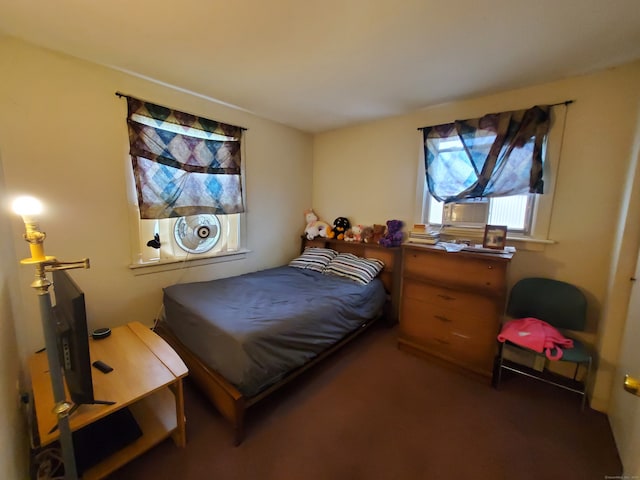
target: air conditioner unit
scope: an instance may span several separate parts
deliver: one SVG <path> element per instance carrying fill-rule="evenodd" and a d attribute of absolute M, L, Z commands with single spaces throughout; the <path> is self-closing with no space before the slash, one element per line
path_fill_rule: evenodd
<path fill-rule="evenodd" d="M 487 222 L 489 211 L 489 200 L 485 198 L 469 199 L 448 203 L 444 205 L 443 210 L 442 225 L 460 227 L 469 227 L 484 228 Z"/>

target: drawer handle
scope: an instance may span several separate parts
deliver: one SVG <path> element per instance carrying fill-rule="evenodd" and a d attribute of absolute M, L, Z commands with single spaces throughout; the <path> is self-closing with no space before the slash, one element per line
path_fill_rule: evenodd
<path fill-rule="evenodd" d="M 441 321 L 446 323 L 450 323 L 452 321 L 446 317 L 439 315 L 434 315 L 434 319 L 435 318 Z"/>
<path fill-rule="evenodd" d="M 491 265 L 489 265 L 488 268 L 488 269 L 492 270 L 490 269 L 493 269 L 493 266 Z"/>
<path fill-rule="evenodd" d="M 469 339 L 472 337 L 456 332 L 450 332 L 453 333 L 451 334 L 464 339 Z"/>
<path fill-rule="evenodd" d="M 437 296 L 443 299 L 448 301 L 453 300 L 455 300 L 455 297 L 450 296 L 445 294 L 437 294 Z"/>

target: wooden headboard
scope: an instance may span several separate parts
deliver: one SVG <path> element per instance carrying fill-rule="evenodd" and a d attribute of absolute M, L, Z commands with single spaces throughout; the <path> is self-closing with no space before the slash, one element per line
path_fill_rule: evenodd
<path fill-rule="evenodd" d="M 389 296 L 389 311 L 385 313 L 390 322 L 394 323 L 398 322 L 400 290 L 400 279 L 401 251 L 401 247 L 386 248 L 377 244 L 358 242 L 346 242 L 342 240 L 330 239 L 319 237 L 309 240 L 303 235 L 301 238 L 301 252 L 306 247 L 313 247 L 330 248 L 341 253 L 351 253 L 360 257 L 367 258 L 373 258 L 381 260 L 385 266 L 379 276 L 382 281 Z"/>

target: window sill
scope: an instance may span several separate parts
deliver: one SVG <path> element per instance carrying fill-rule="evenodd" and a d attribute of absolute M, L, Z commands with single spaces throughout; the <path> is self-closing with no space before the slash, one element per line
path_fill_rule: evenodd
<path fill-rule="evenodd" d="M 251 252 L 247 249 L 241 249 L 237 251 L 222 253 L 209 257 L 200 257 L 192 258 L 186 257 L 183 259 L 162 259 L 145 263 L 130 264 L 129 267 L 133 274 L 137 276 L 167 271 L 219 263 L 241 260 L 246 258 L 246 254 Z"/>
<path fill-rule="evenodd" d="M 516 249 L 531 251 L 543 251 L 547 245 L 552 245 L 558 242 L 553 240 L 530 237 L 515 236 L 509 236 L 507 233 L 507 243 L 515 244 Z"/>
<path fill-rule="evenodd" d="M 454 240 L 468 242 L 476 244 L 482 244 L 484 233 L 484 228 L 472 228 L 450 227 L 445 227 L 441 232 L 441 238 L 446 241 Z M 517 251 L 543 251 L 547 245 L 552 245 L 558 242 L 554 240 L 524 236 L 516 234 L 509 234 L 507 231 L 507 244 L 515 246 Z M 434 229 L 438 227 L 433 226 Z"/>

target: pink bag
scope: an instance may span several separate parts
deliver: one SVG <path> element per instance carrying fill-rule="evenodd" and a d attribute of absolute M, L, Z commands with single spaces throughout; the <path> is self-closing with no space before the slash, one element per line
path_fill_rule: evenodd
<path fill-rule="evenodd" d="M 501 342 L 509 341 L 513 343 L 530 349 L 540 353 L 545 353 L 546 357 L 552 360 L 559 360 L 562 356 L 562 348 L 573 348 L 573 340 L 565 337 L 554 327 L 544 321 L 531 317 L 517 319 L 506 322 L 497 338 Z M 554 348 L 556 353 L 551 353 Z"/>

